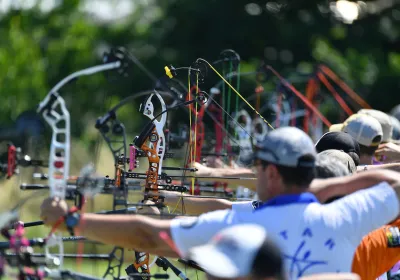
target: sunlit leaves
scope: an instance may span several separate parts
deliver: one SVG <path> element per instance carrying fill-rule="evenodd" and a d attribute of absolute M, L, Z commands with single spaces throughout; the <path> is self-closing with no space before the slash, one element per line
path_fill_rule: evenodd
<path fill-rule="evenodd" d="M 400 73 L 400 53 L 396 53 L 392 52 L 388 54 L 388 62 L 390 66 L 391 69 L 398 74 Z"/>

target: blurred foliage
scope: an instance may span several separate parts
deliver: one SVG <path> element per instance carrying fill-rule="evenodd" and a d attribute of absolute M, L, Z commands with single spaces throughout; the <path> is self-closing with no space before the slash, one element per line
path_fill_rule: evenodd
<path fill-rule="evenodd" d="M 326 63 L 375 108 L 387 111 L 400 101 L 398 76 L 400 72 L 400 4 L 375 14 L 364 13 L 362 17 L 350 25 L 340 22 L 330 11 L 327 0 L 294 2 L 276 1 L 256 1 L 252 3 L 240 1 L 221 1 L 211 0 L 197 1 L 169 0 L 132 1 L 131 12 L 121 18 L 103 21 L 81 7 L 91 5 L 92 11 L 96 9 L 95 5 L 101 1 L 58 0 L 55 8 L 46 11 L 40 10 L 41 1 L 29 9 L 12 8 L 0 15 L 0 92 L 2 99 L 0 106 L 0 125 L 11 125 L 18 115 L 25 110 L 34 108 L 57 82 L 72 72 L 101 63 L 102 53 L 112 46 L 125 46 L 136 56 L 158 77 L 162 75 L 164 65 L 189 65 L 199 56 L 212 61 L 217 58 L 220 51 L 229 48 L 236 50 L 245 62 L 243 69 L 255 69 L 263 59 L 287 77 L 310 73 L 318 62 Z M 152 88 L 153 82 L 136 66 L 128 79 L 108 80 L 101 74 L 84 78 L 66 87 L 62 93 L 66 100 L 71 113 L 73 133 L 86 141 L 93 141 L 96 134 L 91 127 L 95 119 L 122 98 L 139 91 Z M 121 113 L 121 117 L 133 129 L 138 129 L 142 122 L 135 120 L 137 106 L 128 106 Z M 123 1 L 113 0 L 111 7 L 121 5 Z M 304 83 L 297 85 L 302 92 L 305 87 Z M 252 94 L 243 88 L 244 96 Z M 114 14 L 112 7 L 108 12 Z M 271 84 L 266 88 L 275 88 Z"/>

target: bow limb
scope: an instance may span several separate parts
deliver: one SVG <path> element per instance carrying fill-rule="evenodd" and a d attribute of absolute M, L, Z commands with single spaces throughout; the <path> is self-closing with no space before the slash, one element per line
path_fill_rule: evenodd
<path fill-rule="evenodd" d="M 284 87 L 288 89 L 296 95 L 304 104 L 307 107 L 317 115 L 326 126 L 330 127 L 332 125 L 329 121 L 318 109 L 291 84 L 278 73 L 275 69 L 270 66 L 266 66 L 266 69 L 270 71 L 278 78 Z"/>
<path fill-rule="evenodd" d="M 317 75 L 318 78 L 325 86 L 331 93 L 332 95 L 344 111 L 348 116 L 350 116 L 354 113 L 352 111 L 344 100 L 338 93 L 324 75 L 320 72 L 318 72 Z"/>
<path fill-rule="evenodd" d="M 327 76 L 331 79 L 348 95 L 359 105 L 363 108 L 372 109 L 372 107 L 362 98 L 355 92 L 342 80 L 329 68 L 325 65 L 319 65 L 318 68 L 323 74 Z"/>
<path fill-rule="evenodd" d="M 156 120 L 155 121 L 157 124 L 158 122 L 160 127 L 161 126 L 163 128 L 165 126 L 167 119 L 167 113 L 163 114 L 162 113 L 160 121 Z M 156 92 L 156 96 L 160 102 L 162 111 L 165 111 L 166 109 L 166 105 L 164 100 L 158 92 Z"/>
<path fill-rule="evenodd" d="M 156 120 L 154 122 L 156 126 L 156 130 L 159 138 L 156 148 L 159 160 L 158 174 L 161 174 L 163 161 L 166 150 L 166 141 L 164 133 L 164 127 L 166 123 L 167 119 L 167 112 L 166 112 L 161 115 L 161 117 L 160 121 Z M 156 92 L 155 96 L 159 99 L 161 106 L 162 111 L 166 111 L 166 106 L 164 101 L 160 94 Z"/>
<path fill-rule="evenodd" d="M 314 76 L 308 80 L 306 88 L 306 97 L 309 101 L 311 103 L 316 107 L 318 107 L 317 101 L 316 98 L 318 92 L 320 88 L 320 85 Z M 305 110 L 305 113 L 303 121 L 303 130 L 307 133 L 309 132 L 310 118 L 311 116 L 311 120 L 312 122 L 315 118 L 313 113 L 310 109 L 306 109 L 308 110 Z"/>

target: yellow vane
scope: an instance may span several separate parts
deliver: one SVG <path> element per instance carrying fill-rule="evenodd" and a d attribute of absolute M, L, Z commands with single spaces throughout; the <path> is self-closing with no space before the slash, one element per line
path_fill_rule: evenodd
<path fill-rule="evenodd" d="M 164 67 L 166 75 L 170 78 L 172 79 L 173 77 L 173 75 L 169 67 L 167 66 Z"/>

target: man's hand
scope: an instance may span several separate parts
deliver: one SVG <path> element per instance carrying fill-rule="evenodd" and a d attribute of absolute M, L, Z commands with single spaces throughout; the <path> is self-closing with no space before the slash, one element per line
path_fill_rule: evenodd
<path fill-rule="evenodd" d="M 151 214 L 160 215 L 160 210 L 155 206 L 153 207 L 149 206 L 145 206 L 140 209 L 138 209 L 138 214 Z M 154 205 L 155 203 L 151 201 L 147 200 L 144 203 L 144 204 L 149 205 Z"/>
<path fill-rule="evenodd" d="M 213 176 L 213 168 L 207 167 L 199 163 L 195 162 L 194 165 L 194 169 L 195 167 L 198 171 L 195 172 L 196 176 L 201 177 L 209 177 Z"/>
<path fill-rule="evenodd" d="M 68 206 L 65 200 L 62 200 L 58 198 L 48 198 L 43 201 L 43 202 L 41 206 L 41 213 L 40 215 L 45 225 L 49 226 L 53 226 L 60 218 L 61 217 L 65 216 L 68 212 Z M 63 222 L 60 226 L 60 227 L 64 228 L 65 226 Z"/>
<path fill-rule="evenodd" d="M 375 153 L 376 156 L 382 156 L 386 157 L 385 162 L 390 162 L 399 161 L 400 159 L 400 146 L 390 142 L 389 143 L 385 143 L 380 145 L 379 146 Z"/>
<path fill-rule="evenodd" d="M 216 168 L 225 168 L 226 166 L 223 161 L 219 158 L 214 156 L 207 156 L 206 159 L 206 163 L 207 167 Z"/>

